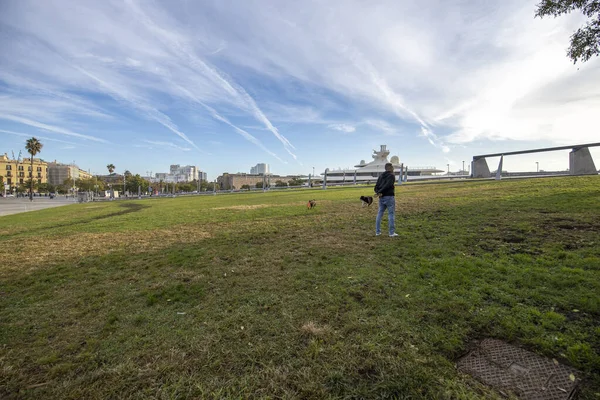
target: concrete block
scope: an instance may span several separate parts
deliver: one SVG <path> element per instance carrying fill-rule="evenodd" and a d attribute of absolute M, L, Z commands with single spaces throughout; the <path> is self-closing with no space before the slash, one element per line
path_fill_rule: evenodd
<path fill-rule="evenodd" d="M 569 153 L 569 170 L 571 175 L 597 175 L 598 173 L 588 147 L 582 147 L 574 150 Z"/>
<path fill-rule="evenodd" d="M 487 162 L 485 158 L 480 158 L 472 162 L 472 174 L 473 178 L 487 178 L 491 177 L 490 171 Z"/>

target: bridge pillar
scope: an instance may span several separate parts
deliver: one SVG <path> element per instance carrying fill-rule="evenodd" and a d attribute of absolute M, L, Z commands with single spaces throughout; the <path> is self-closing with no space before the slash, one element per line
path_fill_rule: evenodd
<path fill-rule="evenodd" d="M 485 158 L 478 158 L 472 162 L 472 169 L 471 167 L 473 179 L 474 178 L 488 178 L 491 176 L 489 168 L 487 162 Z"/>
<path fill-rule="evenodd" d="M 503 165 L 503 155 L 502 157 L 501 155 L 500 160 L 496 174 L 495 180 L 501 180 L 501 176 Z"/>
<path fill-rule="evenodd" d="M 580 147 L 572 150 L 569 154 L 569 170 L 571 175 L 597 175 L 598 173 L 588 147 Z"/>

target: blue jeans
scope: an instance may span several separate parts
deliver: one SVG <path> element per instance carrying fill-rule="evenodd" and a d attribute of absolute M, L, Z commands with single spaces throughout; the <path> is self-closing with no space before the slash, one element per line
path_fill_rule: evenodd
<path fill-rule="evenodd" d="M 391 235 L 395 233 L 395 198 L 396 197 L 392 196 L 379 197 L 379 208 L 376 220 L 376 232 L 377 234 L 381 233 L 381 221 L 383 216 L 386 209 L 388 210 L 388 220 L 389 234 Z"/>

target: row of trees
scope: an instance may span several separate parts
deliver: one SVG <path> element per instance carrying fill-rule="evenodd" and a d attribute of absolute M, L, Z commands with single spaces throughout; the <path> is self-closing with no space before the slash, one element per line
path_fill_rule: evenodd
<path fill-rule="evenodd" d="M 143 178 L 138 174 L 134 175 L 129 171 L 125 171 L 125 191 L 136 194 L 138 193 L 138 186 L 143 194 L 147 191 L 162 193 L 171 193 L 201 191 L 210 191 L 214 190 L 214 185 L 212 182 L 200 181 L 195 180 L 191 182 L 173 183 L 168 183 L 163 181 L 155 182 L 151 182 Z M 114 164 L 111 163 L 106 166 L 109 172 L 109 176 L 114 174 L 116 168 Z M 111 187 L 116 190 L 122 190 L 124 184 L 114 182 Z M 108 190 L 110 185 L 112 184 L 104 183 L 104 187 L 98 190 Z M 83 186 L 77 186 L 83 190 L 87 187 L 84 182 Z"/>
<path fill-rule="evenodd" d="M 130 193 L 135 194 L 140 190 L 143 194 L 148 191 L 161 193 L 166 192 L 175 192 L 214 191 L 214 182 L 196 181 L 188 183 L 179 183 L 151 182 L 143 178 L 139 174 L 133 175 L 130 171 L 125 171 L 124 176 L 124 182 L 119 182 L 110 178 L 105 181 L 96 177 L 84 179 L 74 179 L 69 178 L 59 185 L 52 185 L 48 183 L 43 183 L 39 180 L 30 178 L 26 181 L 26 186 L 20 186 L 16 189 L 18 193 L 24 193 L 25 187 L 29 187 L 29 195 L 32 200 L 34 190 L 40 193 L 56 193 L 63 194 L 68 193 L 73 190 L 86 191 L 97 193 L 112 189 L 117 190 L 123 190 Z M 26 147 L 31 156 L 31 169 L 33 172 L 33 164 L 34 156 L 40 153 L 43 145 L 37 138 L 33 137 L 27 140 Z M 296 178 L 286 182 L 279 180 L 275 181 L 275 187 L 298 186 L 303 184 L 304 180 Z M 109 177 L 115 175 L 115 165 L 111 163 L 106 166 L 109 173 Z M 256 183 L 257 188 L 263 188 L 263 182 Z M 250 189 L 250 185 L 243 185 L 241 189 Z M 3 178 L 0 176 L 0 185 L 3 185 Z"/>
<path fill-rule="evenodd" d="M 68 178 L 62 184 L 56 185 L 52 185 L 48 183 L 43 183 L 38 179 L 30 178 L 25 181 L 23 185 L 15 185 L 17 193 L 21 194 L 25 192 L 28 187 L 30 199 L 33 199 L 33 192 L 44 193 L 54 193 L 65 194 L 74 190 L 81 191 L 87 191 L 96 193 L 112 189 L 120 191 L 124 190 L 133 194 L 137 194 L 139 189 L 143 194 L 149 191 L 162 193 L 165 192 L 175 192 L 210 191 L 214 190 L 214 184 L 203 181 L 199 182 L 195 181 L 187 183 L 166 183 L 162 181 L 154 183 L 143 178 L 138 174 L 134 175 L 129 171 L 125 171 L 124 175 L 125 177 L 124 182 L 119 182 L 114 179 L 109 178 L 105 180 L 99 179 L 95 177 L 83 179 L 76 179 Z M 31 164 L 31 172 L 33 169 L 34 157 L 41 152 L 43 145 L 37 138 L 33 137 L 26 141 L 26 146 L 27 151 L 31 156 L 30 160 Z M 109 177 L 115 175 L 116 166 L 111 163 L 106 166 L 109 173 Z M 18 170 L 18 166 L 21 161 L 19 152 L 19 157 L 15 158 L 15 171 Z M 4 186 L 4 178 L 0 175 L 0 187 Z"/>
<path fill-rule="evenodd" d="M 87 179 L 77 179 L 74 181 L 70 178 L 66 179 L 62 184 L 56 185 L 52 185 L 48 183 L 42 183 L 38 180 L 34 178 L 33 183 L 29 180 L 25 181 L 24 184 L 17 187 L 17 193 L 21 194 L 26 192 L 31 188 L 34 192 L 43 193 L 50 193 L 67 194 L 72 192 L 73 190 L 97 193 L 113 189 L 120 192 L 123 192 L 123 183 L 109 183 L 95 177 Z M 190 192 L 198 190 L 198 181 L 177 184 L 160 182 L 152 183 L 138 175 L 130 175 L 125 177 L 125 191 L 137 195 L 139 186 L 142 193 L 148 192 L 169 193 Z M 214 184 L 203 181 L 200 184 L 200 191 L 214 191 Z M 0 185 L 3 184 L 1 176 L 0 178 Z"/>
<path fill-rule="evenodd" d="M 47 182 L 43 183 L 37 179 L 27 179 L 22 185 L 18 185 L 16 191 L 19 195 L 27 192 L 69 194 L 74 190 L 79 191 L 98 193 L 112 189 L 121 192 L 123 191 L 123 181 L 118 181 L 108 182 L 96 177 L 84 179 L 74 179 L 68 178 L 59 185 L 53 185 Z M 200 181 L 200 185 L 197 181 L 181 183 L 149 182 L 138 174 L 134 175 L 126 171 L 125 178 L 125 191 L 137 195 L 139 186 L 142 193 L 152 192 L 163 193 L 172 193 L 200 191 L 214 191 L 214 182 Z M 4 184 L 3 177 L 0 175 L 0 188 Z"/>

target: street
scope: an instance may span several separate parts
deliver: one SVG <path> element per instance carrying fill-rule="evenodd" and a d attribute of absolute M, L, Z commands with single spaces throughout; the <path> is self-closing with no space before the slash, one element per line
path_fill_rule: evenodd
<path fill-rule="evenodd" d="M 28 200 L 30 198 L 0 197 L 0 217 L 12 214 L 31 211 L 39 210 L 47 208 L 56 207 L 76 203 L 76 199 L 72 198 L 66 199 L 63 195 L 52 199 L 48 197 L 34 197 L 33 201 Z"/>

